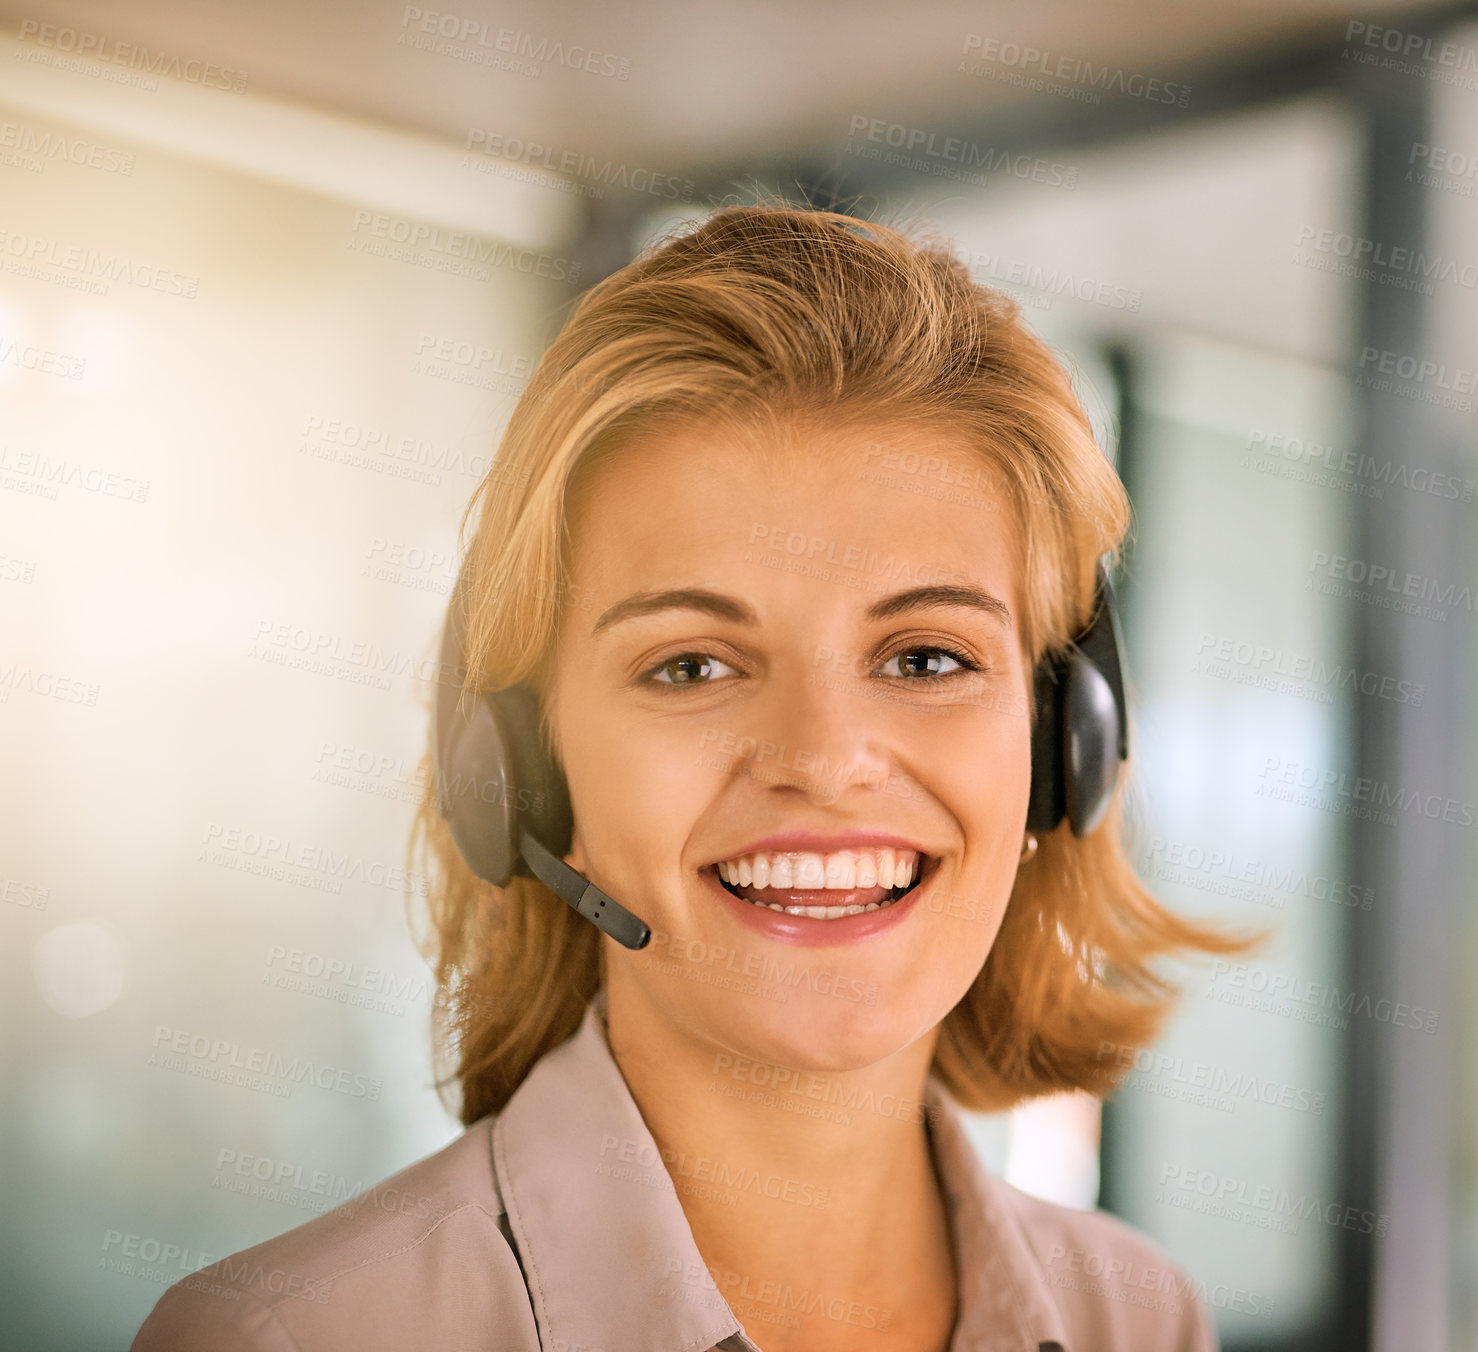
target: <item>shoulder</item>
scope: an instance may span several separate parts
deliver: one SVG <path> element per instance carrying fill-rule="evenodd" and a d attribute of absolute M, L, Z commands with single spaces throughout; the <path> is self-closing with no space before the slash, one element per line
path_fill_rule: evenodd
<path fill-rule="evenodd" d="M 1132 1348 L 1139 1352 L 1217 1352 L 1218 1344 L 1212 1320 L 1202 1299 L 1203 1289 L 1140 1230 L 1101 1210 L 1084 1211 L 1041 1200 L 998 1180 L 1000 1192 L 1020 1224 L 1051 1298 L 1063 1320 L 1073 1352 Z"/>
<path fill-rule="evenodd" d="M 476 1123 L 449 1145 L 313 1221 L 203 1268 L 167 1290 L 137 1334 L 131 1352 L 295 1352 L 305 1348 L 367 1352 L 380 1348 L 472 1346 L 490 1334 L 501 1335 L 496 1347 L 538 1349 L 534 1319 L 491 1164 L 491 1116 Z"/>

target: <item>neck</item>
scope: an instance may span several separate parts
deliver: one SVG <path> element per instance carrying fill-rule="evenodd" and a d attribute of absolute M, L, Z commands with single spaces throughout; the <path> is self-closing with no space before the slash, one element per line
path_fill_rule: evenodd
<path fill-rule="evenodd" d="M 676 1193 L 710 1274 L 742 1324 L 763 1331 L 764 1352 L 865 1348 L 936 1352 L 946 1346 L 955 1318 L 955 1268 L 947 1205 L 937 1176 L 921 1106 L 937 1031 L 875 1064 L 854 1070 L 817 1072 L 795 1067 L 798 1092 L 776 1091 L 772 1074 L 731 1073 L 738 1058 L 676 1026 L 618 980 L 603 1004 L 611 1051 L 673 1178 Z"/>

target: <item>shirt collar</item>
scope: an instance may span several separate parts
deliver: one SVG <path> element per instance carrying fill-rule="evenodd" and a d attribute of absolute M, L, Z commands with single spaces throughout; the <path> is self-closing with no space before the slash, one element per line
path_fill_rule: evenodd
<path fill-rule="evenodd" d="M 587 1008 L 577 1034 L 541 1057 L 492 1125 L 492 1162 L 544 1345 L 621 1352 L 691 1352 L 720 1344 L 737 1352 L 759 1352 L 708 1273 L 659 1152 L 609 1048 L 602 990 Z M 1001 1185 L 985 1169 L 946 1090 L 931 1073 L 924 1092 L 931 1147 L 945 1192 L 960 1273 L 959 1312 L 950 1352 L 988 1346 L 1001 1352 L 1037 1352 L 1042 1343 L 1066 1345 L 1062 1323 L 1039 1266 Z"/>
<path fill-rule="evenodd" d="M 1044 1346 L 1070 1352 L 1062 1317 L 1006 1187 L 987 1170 L 967 1132 L 958 1106 L 933 1073 L 926 1080 L 924 1101 L 933 1155 L 946 1197 L 959 1274 L 959 1312 L 949 1352 L 989 1348 L 994 1352 L 1036 1352 Z"/>

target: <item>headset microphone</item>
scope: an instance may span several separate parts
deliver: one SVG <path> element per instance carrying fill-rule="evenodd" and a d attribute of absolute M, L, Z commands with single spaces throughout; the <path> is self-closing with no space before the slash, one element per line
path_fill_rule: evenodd
<path fill-rule="evenodd" d="M 542 741 L 537 694 L 524 684 L 483 692 L 464 691 L 466 610 L 470 568 L 464 564 L 453 594 L 444 631 L 436 699 L 433 780 L 438 807 L 465 862 L 479 878 L 502 888 L 516 875 L 535 876 L 574 909 L 628 949 L 642 949 L 650 940 L 649 926 L 562 860 L 572 841 L 573 819 L 566 779 Z M 1111 801 L 1128 747 L 1127 715 L 1118 620 L 1106 568 L 1101 561 L 1091 623 L 1063 653 L 1045 655 L 1033 675 L 1036 707 L 1027 828 L 1048 833 L 1066 817 L 1075 836 L 1086 835 L 1098 826 Z"/>

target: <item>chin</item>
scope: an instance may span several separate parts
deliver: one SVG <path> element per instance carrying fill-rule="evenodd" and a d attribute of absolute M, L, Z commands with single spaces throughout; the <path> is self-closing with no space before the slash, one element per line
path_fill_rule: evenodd
<path fill-rule="evenodd" d="M 783 1004 L 749 993 L 724 992 L 728 1002 L 717 1013 L 727 1026 L 720 1040 L 740 1055 L 759 1062 L 819 1073 L 855 1071 L 885 1060 L 916 1040 L 920 1019 L 910 1006 L 887 1000 L 883 990 L 875 989 L 874 1004 L 793 989 Z M 934 1025 L 925 1018 L 925 1031 Z"/>

